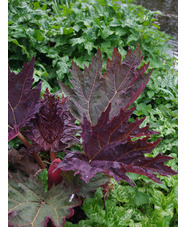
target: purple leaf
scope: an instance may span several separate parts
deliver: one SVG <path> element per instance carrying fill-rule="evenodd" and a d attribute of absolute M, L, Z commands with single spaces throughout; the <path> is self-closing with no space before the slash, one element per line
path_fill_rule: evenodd
<path fill-rule="evenodd" d="M 139 44 L 133 54 L 130 49 L 128 51 L 125 57 L 125 59 L 121 64 L 121 56 L 115 47 L 113 52 L 112 59 L 108 59 L 107 62 L 106 72 L 102 76 L 102 58 L 100 49 L 98 48 L 96 57 L 91 56 L 91 62 L 88 68 L 86 66 L 83 74 L 78 66 L 72 61 L 72 71 L 71 69 L 72 78 L 71 82 L 73 89 L 59 81 L 60 86 L 66 94 L 72 98 L 69 101 L 71 110 L 73 115 L 81 121 L 82 121 L 84 113 L 88 119 L 92 124 L 96 124 L 98 117 L 100 117 L 101 113 L 106 110 L 110 103 L 112 103 L 112 108 L 110 112 L 110 116 L 113 117 L 119 114 L 121 108 L 126 109 L 134 102 L 144 89 L 149 80 L 152 70 L 148 73 L 144 74 L 148 68 L 149 64 L 145 64 L 139 69 L 137 69 L 142 60 L 140 47 Z"/>
<path fill-rule="evenodd" d="M 9 140 L 10 140 L 16 136 L 17 136 L 19 129 L 25 126 L 28 121 L 35 116 L 35 113 L 38 112 L 40 105 L 40 99 L 41 83 L 40 83 L 33 89 L 31 88 L 34 80 L 33 78 L 34 64 L 35 61 L 34 56 L 31 61 L 27 64 L 24 63 L 22 70 L 17 75 L 9 70 L 8 73 L 8 134 Z"/>
<path fill-rule="evenodd" d="M 62 150 L 67 147 L 71 146 L 77 143 L 78 139 L 74 136 L 81 127 L 75 126 L 75 119 L 69 114 L 68 109 L 67 102 L 67 98 L 62 97 L 61 99 L 55 95 L 52 95 L 47 89 L 44 94 L 44 98 L 41 103 L 42 103 L 42 107 L 40 109 L 39 113 L 36 114 L 36 117 L 27 123 L 27 129 L 24 134 L 28 139 L 32 140 L 32 145 L 27 149 L 31 152 L 38 152 L 42 150 L 46 151 L 50 150 L 52 152 L 57 152 Z"/>
<path fill-rule="evenodd" d="M 154 142 L 148 142 L 149 136 L 151 134 L 155 134 L 155 132 L 148 129 L 148 127 L 140 128 L 140 125 L 144 119 L 138 120 L 128 124 L 128 119 L 133 112 L 135 108 L 132 108 L 128 110 L 121 110 L 119 115 L 109 120 L 109 114 L 111 109 L 111 105 L 110 103 L 106 111 L 102 113 L 95 126 L 90 123 L 84 114 L 84 121 L 82 127 L 82 134 L 84 149 L 83 154 L 75 151 L 75 152 L 68 153 L 62 162 L 58 164 L 58 167 L 64 171 L 68 171 L 72 170 L 75 171 L 75 175 L 80 174 L 82 178 L 86 183 L 99 172 L 103 172 L 114 178 L 117 181 L 123 180 L 133 185 L 132 181 L 129 178 L 125 173 L 130 172 L 145 175 L 156 182 L 161 183 L 154 173 L 157 173 L 165 176 L 177 174 L 178 173 L 163 163 L 170 160 L 173 158 L 160 154 L 153 158 L 144 157 L 146 153 L 151 153 L 160 141 L 160 139 Z M 135 137 L 139 137 L 144 136 L 140 138 L 134 141 L 130 138 Z"/>

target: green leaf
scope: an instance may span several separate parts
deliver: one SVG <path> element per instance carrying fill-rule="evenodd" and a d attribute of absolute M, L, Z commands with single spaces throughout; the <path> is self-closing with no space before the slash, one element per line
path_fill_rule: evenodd
<path fill-rule="evenodd" d="M 152 223 L 152 225 L 160 227 L 163 227 L 170 226 L 170 222 L 172 218 L 173 215 L 168 212 L 165 210 L 159 209 L 161 210 L 155 210 L 152 214 L 150 219 L 150 223 Z"/>
<path fill-rule="evenodd" d="M 102 224 L 104 223 L 104 219 L 105 211 L 103 209 L 103 202 L 102 200 L 103 196 L 102 189 L 100 188 L 98 188 L 93 198 L 89 198 L 85 200 L 84 199 L 83 205 L 83 209 L 86 213 L 86 215 L 91 219 L 95 219 L 96 217 L 96 222 L 100 224 Z"/>
<path fill-rule="evenodd" d="M 101 37 L 104 39 L 108 38 L 110 36 L 115 32 L 107 28 L 104 28 L 101 32 Z"/>
<path fill-rule="evenodd" d="M 142 192 L 138 191 L 136 194 L 134 199 L 137 207 L 143 205 L 144 204 L 148 204 L 149 203 L 149 199 L 148 195 Z"/>
<path fill-rule="evenodd" d="M 43 171 L 39 173 L 38 176 L 38 180 L 41 182 L 43 182 L 44 192 L 47 192 L 48 188 L 48 173 L 47 169 L 43 169 L 45 170 L 41 170 Z"/>
<path fill-rule="evenodd" d="M 25 47 L 23 45 L 19 44 L 19 42 L 15 39 L 9 38 L 8 41 L 13 43 L 22 48 L 23 49 L 27 56 L 29 56 L 29 54 Z"/>
<path fill-rule="evenodd" d="M 95 46 L 93 42 L 85 42 L 84 46 L 85 48 L 86 49 L 87 49 L 89 55 L 91 55 L 91 52 L 92 50 Z"/>
<path fill-rule="evenodd" d="M 88 215 L 88 220 L 91 220 L 92 222 L 92 226 L 97 226 L 112 227 L 116 226 L 121 227 L 123 227 L 125 222 L 124 220 L 129 216 L 127 215 L 126 214 L 126 210 L 122 207 L 120 207 L 116 206 L 116 202 L 113 200 L 106 200 L 105 203 L 105 208 L 104 210 L 103 201 L 102 202 L 103 195 L 101 189 L 99 187 L 94 196 L 94 198 L 92 198 L 84 200 L 83 206 L 84 212 L 85 210 L 87 217 Z"/>
<path fill-rule="evenodd" d="M 34 2 L 34 9 L 40 9 L 40 5 L 39 2 Z"/>
<path fill-rule="evenodd" d="M 9 181 L 9 192 L 8 196 L 9 200 L 9 214 L 14 214 L 10 216 L 10 222 L 17 226 L 24 226 L 41 227 L 45 226 L 46 218 L 49 216 L 53 221 L 56 226 L 63 226 L 66 217 L 72 215 L 72 208 L 80 205 L 81 202 L 73 196 L 74 192 L 72 189 L 64 187 L 62 183 L 57 186 L 53 186 L 49 192 L 45 193 L 42 184 L 33 177 L 26 178 L 22 175 L 17 173 L 15 174 L 11 173 Z"/>
<path fill-rule="evenodd" d="M 146 26 L 150 25 L 150 21 L 146 21 L 142 24 L 145 26 Z"/>
<path fill-rule="evenodd" d="M 101 51 L 104 52 L 108 52 L 110 50 L 111 46 L 111 41 L 104 41 L 106 42 L 102 42 L 101 45 Z M 109 52 L 112 53 L 112 51 Z"/>
<path fill-rule="evenodd" d="M 160 29 L 160 26 L 155 23 L 152 23 L 152 26 L 157 27 L 155 28 Z"/>
<path fill-rule="evenodd" d="M 40 42 L 44 41 L 45 39 L 45 38 L 42 34 L 40 30 L 35 30 L 33 36 L 34 38 Z"/>
<path fill-rule="evenodd" d="M 78 38 L 69 39 L 71 40 L 69 41 L 72 46 L 74 46 L 78 44 L 81 44 L 85 42 L 85 39 L 82 37 Z"/>
<path fill-rule="evenodd" d="M 73 33 L 73 28 L 71 27 L 69 28 L 63 28 L 63 34 L 69 35 L 69 34 Z"/>
<path fill-rule="evenodd" d="M 154 91 L 148 91 L 147 94 L 149 97 L 150 98 L 152 98 L 154 95 Z"/>

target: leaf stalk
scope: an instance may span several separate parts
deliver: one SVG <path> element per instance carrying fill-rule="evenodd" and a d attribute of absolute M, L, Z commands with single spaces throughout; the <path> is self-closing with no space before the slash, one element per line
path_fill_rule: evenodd
<path fill-rule="evenodd" d="M 56 158 L 57 155 L 55 155 L 57 154 L 51 151 L 50 152 L 50 159 L 52 163 Z"/>
<path fill-rule="evenodd" d="M 40 169 L 45 169 L 45 166 L 42 160 L 39 155 L 35 152 L 32 153 L 34 154 L 32 154 L 35 159 L 40 167 L 42 168 Z M 21 132 L 19 130 L 18 135 L 18 137 L 23 144 L 28 148 L 30 145 L 30 144 L 27 139 L 23 136 Z"/>

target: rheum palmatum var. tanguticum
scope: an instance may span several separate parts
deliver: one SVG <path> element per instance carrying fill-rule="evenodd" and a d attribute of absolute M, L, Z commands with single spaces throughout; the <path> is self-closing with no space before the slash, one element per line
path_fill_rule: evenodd
<path fill-rule="evenodd" d="M 31 84 L 33 81 L 33 73 L 34 57 L 29 64 L 24 64 L 22 71 L 17 75 L 9 71 L 9 138 L 11 139 L 17 135 L 22 127 L 26 126 L 26 130 L 23 132 L 24 136 L 30 140 L 32 144 L 27 146 L 27 152 L 37 154 L 41 151 L 50 151 L 52 163 L 48 171 L 48 176 L 49 190 L 45 201 L 56 193 L 61 196 L 61 190 L 65 190 L 65 195 L 69 197 L 68 204 L 71 208 L 65 211 L 61 220 L 56 220 L 55 215 L 49 217 L 40 216 L 39 223 L 43 223 L 49 220 L 56 225 L 61 222 L 63 227 L 65 218 L 73 215 L 73 213 L 71 201 L 76 206 L 80 203 L 74 195 L 83 194 L 87 189 L 84 184 L 96 185 L 93 180 L 100 174 L 114 178 L 118 182 L 125 181 L 134 186 L 132 180 L 125 174 L 128 172 L 144 175 L 156 182 L 161 183 L 160 179 L 155 175 L 158 174 L 165 176 L 178 174 L 164 163 L 173 158 L 160 153 L 154 157 L 146 157 L 159 143 L 160 139 L 153 142 L 148 141 L 150 136 L 158 133 L 149 129 L 149 125 L 143 127 L 139 127 L 146 118 L 138 119 L 129 123 L 129 119 L 136 107 L 129 108 L 141 93 L 144 89 L 150 78 L 152 71 L 145 73 L 148 69 L 149 63 L 138 68 L 143 58 L 141 54 L 140 46 L 138 45 L 135 51 L 128 50 L 123 62 L 121 62 L 121 56 L 115 47 L 111 59 L 107 60 L 106 72 L 102 75 L 102 63 L 103 61 L 99 47 L 95 57 L 91 56 L 91 61 L 88 67 L 85 68 L 83 73 L 73 61 L 71 72 L 72 76 L 71 87 L 59 82 L 63 92 L 68 96 L 60 98 L 46 90 L 42 98 L 39 97 L 41 87 L 40 83 L 36 88 L 31 89 Z M 65 189 L 65 184 L 60 183 L 63 179 L 63 173 L 67 176 L 69 171 L 69 176 L 80 176 L 82 182 L 83 191 L 79 184 L 74 190 L 70 189 L 70 195 Z M 77 151 L 65 150 L 80 141 L 76 135 L 81 130 L 81 135 L 83 148 L 82 152 Z M 12 177 L 12 185 L 16 185 L 16 181 L 24 181 L 26 185 L 25 192 L 29 186 L 29 180 L 23 178 L 16 175 Z M 17 219 L 14 210 L 16 204 L 12 204 L 10 211 L 11 221 L 16 224 Z M 67 153 L 63 160 L 56 160 L 56 153 L 63 150 Z M 80 120 L 80 127 L 75 124 L 75 119 Z M 38 206 L 34 207 L 37 216 Z M 34 178 L 29 179 L 34 184 Z M 102 184 L 104 185 L 108 180 L 106 179 Z M 45 206 L 42 202 L 42 210 Z M 57 206 L 59 213 L 61 208 Z M 39 200 L 37 196 L 38 204 Z"/>

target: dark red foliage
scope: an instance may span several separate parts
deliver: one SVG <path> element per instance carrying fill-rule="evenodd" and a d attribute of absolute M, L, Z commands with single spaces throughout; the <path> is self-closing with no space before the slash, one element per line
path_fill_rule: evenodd
<path fill-rule="evenodd" d="M 55 172 L 54 170 L 56 169 L 57 165 L 57 164 L 61 162 L 61 159 L 57 158 L 59 159 L 55 159 L 51 164 L 48 170 L 48 189 L 49 191 L 53 184 L 55 185 L 58 185 L 60 182 L 61 184 L 61 182 L 63 178 L 61 174 L 61 170 L 59 169 L 58 168 Z"/>
<path fill-rule="evenodd" d="M 72 76 L 71 85 L 72 83 L 73 89 L 59 81 L 60 86 L 66 94 L 70 96 L 70 100 L 69 101 L 72 114 L 81 121 L 82 121 L 84 113 L 88 119 L 92 124 L 96 124 L 98 119 L 102 112 L 106 110 L 110 103 L 112 103 L 112 108 L 110 112 L 110 116 L 113 117 L 119 114 L 121 108 L 126 109 L 134 102 L 144 89 L 149 80 L 152 70 L 146 74 L 145 73 L 148 68 L 149 64 L 145 64 L 139 69 L 137 69 L 141 62 L 143 58 L 141 55 L 141 52 L 139 44 L 133 54 L 129 47 L 129 49 L 125 57 L 125 61 L 121 62 L 121 56 L 118 52 L 116 46 L 113 52 L 112 59 L 107 60 L 106 72 L 102 76 L 102 57 L 100 49 L 98 48 L 96 57 L 91 56 L 91 62 L 88 68 L 86 66 L 83 74 L 78 66 L 72 61 L 72 68 L 71 72 Z"/>
<path fill-rule="evenodd" d="M 31 61 L 27 64 L 24 63 L 22 70 L 17 75 L 13 72 L 11 72 L 8 68 L 8 139 L 10 140 L 16 136 L 17 136 L 19 129 L 25 126 L 28 121 L 35 116 L 35 114 L 39 109 L 41 105 L 40 100 L 41 83 L 40 83 L 33 89 L 31 88 L 34 80 L 33 78 L 34 64 L 35 61 L 34 56 Z"/>
<path fill-rule="evenodd" d="M 27 123 L 27 129 L 24 133 L 25 136 L 32 141 L 32 145 L 27 149 L 31 152 L 38 152 L 42 150 L 46 151 L 50 150 L 52 152 L 57 152 L 62 150 L 65 148 L 75 144 L 79 141 L 75 136 L 75 135 L 79 129 L 79 127 L 75 125 L 75 119 L 69 114 L 68 109 L 67 102 L 67 98 L 60 98 L 56 95 L 52 95 L 47 89 L 44 94 L 44 98 L 42 101 L 42 106 L 34 119 Z"/>
<path fill-rule="evenodd" d="M 156 182 L 161 183 L 154 173 L 158 173 L 164 176 L 177 174 L 178 173 L 163 163 L 170 160 L 173 158 L 160 154 L 153 158 L 148 158 L 143 154 L 150 153 L 155 148 L 160 141 L 160 139 L 154 142 L 149 143 L 148 140 L 150 134 L 155 134 L 156 132 L 148 130 L 148 126 L 144 128 L 139 127 L 144 119 L 138 120 L 128 124 L 128 119 L 133 112 L 135 108 L 132 108 L 128 110 L 121 110 L 119 115 L 109 120 L 109 113 L 111 109 L 111 105 L 110 103 L 106 111 L 102 113 L 95 126 L 90 123 L 85 114 L 82 129 L 82 134 L 84 149 L 83 154 L 76 152 L 69 152 L 62 162 L 58 164 L 58 168 L 67 171 L 71 170 L 75 171 L 75 175 L 80 174 L 82 178 L 86 183 L 99 172 L 103 172 L 109 175 L 119 182 L 122 180 L 134 185 L 126 174 L 128 172 L 139 173 L 137 174 L 145 175 Z M 130 138 L 134 137 L 145 136 L 134 141 Z"/>

